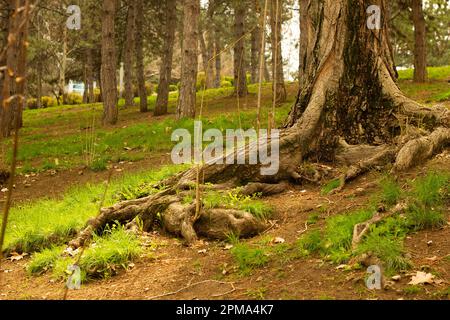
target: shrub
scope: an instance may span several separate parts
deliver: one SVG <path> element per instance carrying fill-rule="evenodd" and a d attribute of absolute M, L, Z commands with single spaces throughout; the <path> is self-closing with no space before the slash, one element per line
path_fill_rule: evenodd
<path fill-rule="evenodd" d="M 71 93 L 67 95 L 66 102 L 69 105 L 75 105 L 82 104 L 83 102 L 83 98 L 80 94 L 76 93 Z"/>
<path fill-rule="evenodd" d="M 233 87 L 233 84 L 229 81 L 224 80 L 222 81 L 221 82 L 221 87 L 224 88 Z"/>
<path fill-rule="evenodd" d="M 28 109 L 29 109 L 33 110 L 38 108 L 37 101 L 37 99 L 35 98 L 28 98 L 26 104 Z"/>
<path fill-rule="evenodd" d="M 57 102 L 55 98 L 47 96 L 43 96 L 41 99 L 42 104 L 42 108 L 46 108 L 53 107 L 57 106 Z"/>
<path fill-rule="evenodd" d="M 170 93 L 171 92 L 175 92 L 178 91 L 178 86 L 176 85 L 170 85 L 169 88 Z"/>

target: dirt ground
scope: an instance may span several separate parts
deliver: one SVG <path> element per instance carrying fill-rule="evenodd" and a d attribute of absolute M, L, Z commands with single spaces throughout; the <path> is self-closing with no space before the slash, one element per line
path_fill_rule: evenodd
<path fill-rule="evenodd" d="M 156 232 L 146 236 L 146 240 L 157 244 L 156 249 L 147 250 L 146 255 L 112 278 L 83 285 L 80 290 L 70 291 L 68 299 L 104 299 L 283 299 L 449 299 L 440 293 L 449 288 L 450 282 L 450 222 L 440 230 L 419 232 L 411 235 L 404 241 L 415 267 L 410 273 L 421 270 L 433 272 L 443 281 L 440 285 L 427 285 L 421 292 L 405 294 L 404 290 L 411 278 L 411 274 L 401 274 L 400 282 L 392 282 L 388 289 L 371 291 L 366 288 L 364 281 L 366 275 L 364 270 L 352 271 L 337 270 L 335 266 L 322 261 L 319 256 L 283 261 L 274 261 L 260 269 L 255 269 L 249 276 L 243 276 L 236 270 L 231 256 L 224 243 L 201 241 L 194 247 L 185 247 L 180 240 Z M 264 237 L 281 237 L 288 243 L 293 243 L 305 229 L 306 221 L 311 213 L 321 207 L 321 218 L 355 209 L 364 205 L 377 188 L 371 183 L 380 176 L 376 173 L 372 173 L 353 182 L 343 192 L 322 198 L 319 186 L 293 186 L 283 194 L 264 199 L 275 208 L 274 226 L 265 233 L 247 242 L 258 242 Z M 53 281 L 50 274 L 32 278 L 25 273 L 27 258 L 14 262 L 5 260 L 2 264 L 1 276 L 0 299 L 63 299 L 64 283 Z M 78 169 L 66 172 L 40 175 L 32 188 L 22 186 L 23 180 L 18 180 L 15 196 L 19 199 L 32 199 L 47 196 L 57 196 L 71 184 L 103 181 L 107 173 L 85 173 L 81 175 Z M 430 169 L 439 170 L 450 170 L 450 155 L 448 151 L 421 168 L 405 173 L 401 179 L 410 179 Z M 118 175 L 147 167 L 152 168 L 167 161 L 163 156 L 132 164 L 123 164 Z"/>

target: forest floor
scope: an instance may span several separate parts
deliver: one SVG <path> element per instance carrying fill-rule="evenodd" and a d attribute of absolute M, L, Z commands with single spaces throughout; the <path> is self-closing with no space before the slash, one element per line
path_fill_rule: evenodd
<path fill-rule="evenodd" d="M 139 241 L 145 244 L 138 257 L 117 268 L 115 275 L 102 280 L 94 280 L 82 285 L 80 290 L 70 290 L 68 299 L 450 299 L 450 207 L 448 201 L 444 203 L 443 212 L 446 223 L 441 228 L 410 232 L 404 239 L 404 251 L 411 261 L 411 268 L 386 275 L 387 288 L 380 290 L 368 290 L 365 284 L 366 268 L 354 268 L 348 264 L 331 263 L 318 253 L 303 255 L 298 254 L 299 239 L 313 229 L 324 230 L 330 218 L 365 208 L 382 190 L 383 172 L 373 172 L 350 183 L 343 191 L 336 194 L 324 194 L 324 186 L 314 185 L 292 186 L 282 194 L 261 199 L 264 204 L 274 209 L 270 218 L 271 228 L 253 239 L 223 242 L 200 241 L 193 247 L 184 246 L 182 241 L 160 231 L 141 235 Z M 162 139 L 170 139 L 170 133 L 175 126 L 191 125 L 175 123 L 173 114 L 159 118 L 138 114 L 134 108 L 122 110 L 119 124 L 114 128 L 98 129 L 101 106 L 77 106 L 66 108 L 26 111 L 22 147 L 27 150 L 21 154 L 19 173 L 14 192 L 14 214 L 23 209 L 30 210 L 49 198 L 49 206 L 66 200 L 74 189 L 95 185 L 101 186 L 112 170 L 115 184 L 121 184 L 122 179 L 170 164 L 170 144 L 163 145 Z M 36 276 L 26 271 L 34 255 L 23 255 L 21 251 L 2 262 L 0 290 L 0 299 L 62 299 L 65 282 L 48 272 Z M 206 109 L 205 116 L 212 126 L 237 128 L 239 122 L 238 109 L 235 98 L 230 97 L 228 88 L 205 95 Z M 450 105 L 450 84 L 446 81 L 450 76 L 448 69 L 445 76 L 440 75 L 431 83 L 418 88 L 406 79 L 401 82 L 402 89 L 421 103 Z M 430 172 L 450 173 L 450 152 L 444 151 L 441 155 L 420 167 L 403 174 L 398 181 L 399 185 L 406 188 L 414 181 Z M 253 125 L 256 95 L 251 91 L 251 96 L 240 104 L 240 121 L 243 128 Z M 296 97 L 297 85 L 288 84 L 289 101 L 276 111 L 279 124 L 285 116 Z M 429 285 L 408 285 L 416 271 L 424 271 L 433 275 L 435 280 Z M 263 105 L 270 106 L 270 85 L 266 85 Z M 247 256 L 250 263 L 242 262 L 238 248 Z M 169 110 L 173 113 L 176 97 L 172 97 Z M 7 161 L 6 145 L 2 145 L 3 160 Z M 88 145 L 94 135 L 94 149 Z M 395 281 L 390 279 L 395 274 L 401 277 Z M 9 235 L 9 241 L 14 242 L 13 235 Z M 12 225 L 18 222 L 12 217 Z M 0 193 L 0 206 L 3 197 Z"/>

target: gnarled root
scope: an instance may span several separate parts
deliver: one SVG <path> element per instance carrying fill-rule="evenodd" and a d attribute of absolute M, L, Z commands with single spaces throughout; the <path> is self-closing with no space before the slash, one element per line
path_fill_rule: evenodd
<path fill-rule="evenodd" d="M 395 173 L 406 170 L 430 158 L 444 148 L 450 145 L 450 129 L 441 127 L 437 129 L 429 135 L 409 141 L 403 147 L 398 153 L 392 172 Z"/>

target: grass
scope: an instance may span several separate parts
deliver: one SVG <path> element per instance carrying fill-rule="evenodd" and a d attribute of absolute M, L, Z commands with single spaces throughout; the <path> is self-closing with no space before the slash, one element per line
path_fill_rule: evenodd
<path fill-rule="evenodd" d="M 171 141 L 171 134 L 175 128 L 185 128 L 193 133 L 193 120 L 186 119 L 178 120 L 170 116 L 159 120 L 135 121 L 122 127 L 103 128 L 101 124 L 102 104 L 93 105 L 65 106 L 55 108 L 32 110 L 25 110 L 24 115 L 24 127 L 21 138 L 21 146 L 18 157 L 19 163 L 18 172 L 25 173 L 49 170 L 67 169 L 83 165 L 89 165 L 94 172 L 104 170 L 108 162 L 132 159 L 136 157 L 141 159 L 150 154 L 168 152 L 176 143 Z M 229 114 L 218 111 L 230 109 L 230 104 L 234 105 L 236 100 L 231 97 L 233 88 L 221 88 L 204 91 L 205 108 L 204 117 L 204 129 L 217 128 L 223 131 L 227 129 L 238 129 L 241 123 L 243 129 L 248 129 L 256 126 L 256 111 L 246 107 L 247 99 L 242 100 L 243 108 L 240 113 L 234 112 Z M 279 126 L 287 116 L 293 101 L 289 101 L 276 110 L 276 121 Z M 135 107 L 121 110 L 121 118 L 134 118 L 138 112 Z M 177 99 L 177 93 L 171 93 L 169 101 L 169 111 L 175 113 Z M 96 160 L 93 164 L 85 163 L 87 154 L 92 152 L 88 146 L 96 148 L 92 155 Z M 267 118 L 267 114 L 270 104 L 270 99 L 264 99 L 262 118 Z M 6 145 L 8 151 L 6 155 L 2 155 L 6 163 L 11 161 L 10 141 L 6 141 Z M 250 95 L 249 99 L 253 104 L 256 85 L 249 86 Z M 155 95 L 148 98 L 151 111 L 156 101 Z M 264 86 L 265 96 L 270 97 L 270 83 Z M 91 130 L 95 132 L 92 138 Z"/>
<path fill-rule="evenodd" d="M 87 185 L 73 188 L 66 193 L 62 199 L 58 200 L 44 199 L 17 207 L 12 208 L 5 240 L 5 247 L 7 251 L 31 252 L 38 251 L 63 243 L 70 239 L 86 222 L 90 218 L 97 215 L 105 185 L 101 184 L 94 185 L 88 184 Z M 153 184 L 179 172 L 187 166 L 169 166 L 162 169 L 134 174 L 112 181 L 105 198 L 104 206 L 113 205 L 126 194 L 130 194 L 130 189 L 135 189 Z M 149 193 L 155 192 L 149 188 L 145 191 Z"/>
<path fill-rule="evenodd" d="M 386 204 L 390 206 L 395 205 L 399 200 L 402 193 L 401 187 L 398 184 L 395 180 L 390 177 L 384 177 L 381 181 L 380 183 L 382 191 L 381 194 L 381 201 Z"/>
<path fill-rule="evenodd" d="M 340 187 L 341 186 L 341 182 L 340 179 L 337 179 L 333 180 L 328 183 L 323 187 L 322 186 L 321 193 L 323 195 L 327 195 L 331 193 L 334 190 Z"/>
<path fill-rule="evenodd" d="M 369 231 L 355 250 L 352 249 L 353 228 L 357 224 L 369 220 L 375 211 L 376 203 L 365 209 L 350 213 L 333 216 L 327 219 L 325 227 L 323 231 L 316 229 L 309 232 L 300 237 L 296 244 L 298 254 L 301 258 L 316 252 L 332 263 L 345 263 L 353 256 L 368 254 L 379 258 L 383 263 L 388 274 L 408 269 L 412 266 L 410 261 L 406 258 L 403 243 L 407 234 L 413 231 L 443 226 L 446 220 L 443 213 L 443 205 L 449 197 L 450 192 L 449 173 L 443 173 L 429 172 L 424 176 L 410 182 L 410 190 L 403 190 L 395 181 L 388 177 L 383 178 L 380 182 L 380 196 L 375 198 L 382 203 L 391 206 L 406 198 L 410 205 L 405 215 L 396 215 L 385 219 L 381 222 L 371 226 Z"/>
<path fill-rule="evenodd" d="M 238 190 L 235 189 L 226 193 L 210 190 L 205 193 L 202 200 L 205 208 L 208 209 L 217 208 L 236 209 L 248 212 L 260 219 L 266 219 L 270 217 L 273 212 L 273 208 L 268 205 L 262 201 L 258 199 L 258 195 L 248 196 L 240 195 Z M 184 200 L 187 202 L 193 202 L 193 196 L 188 197 Z"/>
<path fill-rule="evenodd" d="M 98 278 L 107 278 L 117 273 L 119 270 L 128 268 L 128 263 L 139 257 L 143 251 L 138 238 L 134 234 L 127 232 L 122 226 L 115 226 L 114 228 L 106 230 L 102 236 L 94 235 L 91 246 L 86 249 L 79 263 L 82 276 L 82 282 L 86 282 Z M 66 279 L 68 274 L 68 267 L 76 263 L 78 256 L 72 257 L 63 254 L 64 246 L 50 248 L 34 254 L 27 266 L 27 272 L 30 274 L 42 274 L 52 269 L 54 278 L 60 280 Z"/>
<path fill-rule="evenodd" d="M 428 76 L 430 80 L 438 80 L 442 81 L 448 79 L 450 75 L 450 66 L 443 66 L 441 67 L 431 67 L 427 68 L 428 72 Z M 412 80 L 413 78 L 414 73 L 414 69 L 407 69 L 405 70 L 399 70 L 398 72 L 399 76 L 399 80 Z"/>
<path fill-rule="evenodd" d="M 247 244 L 243 243 L 238 243 L 231 249 L 231 253 L 242 275 L 247 275 L 251 273 L 253 269 L 261 267 L 265 265 L 269 262 L 269 256 L 264 248 L 257 247 L 253 247 Z"/>

